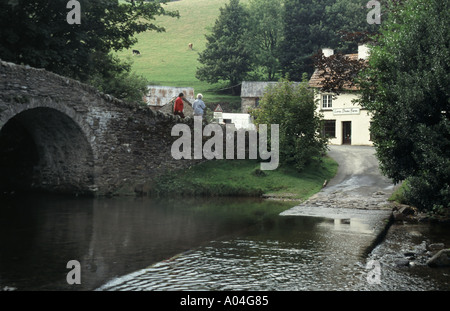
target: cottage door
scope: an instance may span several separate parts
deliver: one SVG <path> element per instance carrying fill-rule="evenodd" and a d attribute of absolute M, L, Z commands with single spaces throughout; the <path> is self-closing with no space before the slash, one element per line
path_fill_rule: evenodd
<path fill-rule="evenodd" d="M 351 121 L 344 121 L 346 122 L 342 122 L 343 134 L 343 139 L 342 144 L 351 145 Z"/>

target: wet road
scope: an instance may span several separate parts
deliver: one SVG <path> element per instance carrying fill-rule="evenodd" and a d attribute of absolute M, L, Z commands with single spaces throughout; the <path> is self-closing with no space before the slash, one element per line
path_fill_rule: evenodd
<path fill-rule="evenodd" d="M 281 213 L 282 216 L 299 216 L 322 217 L 333 219 L 341 219 L 351 225 L 353 219 L 357 219 L 371 228 L 376 236 L 383 230 L 391 214 L 391 208 L 387 206 L 387 200 L 394 190 L 394 185 L 385 177 L 380 172 L 374 148 L 365 146 L 330 146 L 329 156 L 333 158 L 339 164 L 338 171 L 335 177 L 329 181 L 326 187 L 306 201 L 301 204 Z"/>

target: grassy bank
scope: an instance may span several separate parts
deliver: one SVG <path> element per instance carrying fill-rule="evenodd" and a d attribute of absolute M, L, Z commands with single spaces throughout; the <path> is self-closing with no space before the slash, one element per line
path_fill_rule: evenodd
<path fill-rule="evenodd" d="M 166 196 L 178 195 L 187 196 L 251 196 L 255 197 L 268 196 L 304 200 L 320 190 L 325 180 L 331 179 L 337 173 L 337 162 L 325 156 L 321 164 L 311 165 L 300 173 L 288 167 L 281 167 L 273 171 L 261 171 L 259 162 L 251 160 L 230 160 L 210 161 L 179 172 L 167 174 L 156 181 L 156 185 L 153 189 L 153 195 Z"/>

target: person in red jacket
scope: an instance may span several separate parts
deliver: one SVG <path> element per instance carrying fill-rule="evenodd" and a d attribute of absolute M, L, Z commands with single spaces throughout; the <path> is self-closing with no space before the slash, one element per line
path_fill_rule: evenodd
<path fill-rule="evenodd" d="M 180 93 L 178 97 L 175 101 L 174 108 L 174 115 L 178 115 L 182 118 L 184 118 L 185 117 L 183 111 L 184 105 L 183 100 L 184 94 L 182 93 Z"/>

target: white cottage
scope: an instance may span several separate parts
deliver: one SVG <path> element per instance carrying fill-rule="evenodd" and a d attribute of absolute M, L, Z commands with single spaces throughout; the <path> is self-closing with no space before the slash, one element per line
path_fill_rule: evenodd
<path fill-rule="evenodd" d="M 352 101 L 359 98 L 358 88 L 353 86 L 346 88 L 338 95 L 331 93 L 322 93 L 319 89 L 322 85 L 323 78 L 320 77 L 320 72 L 316 69 L 309 82 L 309 86 L 318 89 L 315 93 L 315 99 L 319 104 L 317 109 L 324 117 L 324 121 L 323 134 L 330 137 L 330 144 L 335 145 L 373 145 L 369 131 L 371 119 L 369 112 Z M 358 49 L 358 54 L 348 54 L 347 57 L 354 59 L 367 59 L 369 50 L 366 45 L 360 45 Z M 334 54 L 333 49 L 323 49 L 323 54 L 328 57 Z"/>

